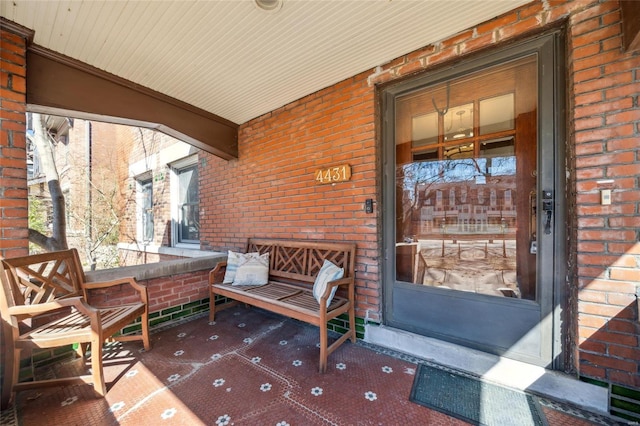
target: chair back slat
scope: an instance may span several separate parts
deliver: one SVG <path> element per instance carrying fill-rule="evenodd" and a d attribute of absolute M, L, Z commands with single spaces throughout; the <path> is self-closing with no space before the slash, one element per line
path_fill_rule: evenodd
<path fill-rule="evenodd" d="M 71 249 L 1 260 L 3 274 L 9 285 L 13 305 L 31 305 L 50 302 L 58 298 L 82 295 L 82 284 L 84 277 L 83 273 L 76 266 L 76 254 L 75 249 Z"/>

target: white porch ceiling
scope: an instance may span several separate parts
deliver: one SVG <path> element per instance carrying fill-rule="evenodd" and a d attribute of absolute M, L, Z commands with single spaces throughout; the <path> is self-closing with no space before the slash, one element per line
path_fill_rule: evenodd
<path fill-rule="evenodd" d="M 285 0 L 281 9 L 275 12 L 266 12 L 257 8 L 252 0 L 191 1 L 1 0 L 0 15 L 35 31 L 34 43 L 205 110 L 239 124 L 361 72 L 372 69 L 404 54 L 450 36 L 529 2 L 531 0 L 352 0 L 332 1 L 310 0 Z"/>

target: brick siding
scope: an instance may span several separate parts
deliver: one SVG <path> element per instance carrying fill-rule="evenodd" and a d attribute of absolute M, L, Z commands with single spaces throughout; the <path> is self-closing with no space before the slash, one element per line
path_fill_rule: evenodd
<path fill-rule="evenodd" d="M 139 283 L 147 286 L 149 297 L 149 313 L 158 312 L 181 305 L 200 301 L 209 297 L 208 288 L 208 270 L 168 276 L 147 280 L 140 280 Z M 126 284 L 113 288 L 92 290 L 89 296 L 89 303 L 96 306 L 111 305 L 122 303 L 128 303 L 137 298 L 136 293 Z"/>
<path fill-rule="evenodd" d="M 571 15 L 569 62 L 572 140 L 575 145 L 573 190 L 576 206 L 576 268 L 573 284 L 578 286 L 578 306 L 579 370 L 581 375 L 596 378 L 608 382 L 640 387 L 640 350 L 638 338 L 640 330 L 635 292 L 640 280 L 639 208 L 640 204 L 640 158 L 638 154 L 640 130 L 640 56 L 622 53 L 620 10 L 616 2 L 602 2 Z M 600 205 L 600 189 L 612 188 L 612 205 Z M 601 182 L 611 180 L 612 184 Z"/>
<path fill-rule="evenodd" d="M 201 217 L 203 232 L 201 247 L 206 250 L 245 249 L 248 236 L 299 239 L 318 239 L 355 241 L 358 246 L 356 261 L 357 294 L 358 302 L 356 316 L 380 320 L 381 303 L 378 289 L 379 272 L 377 214 L 365 214 L 364 209 L 365 198 L 376 198 L 376 159 L 374 91 L 367 83 L 365 73 L 311 95 L 241 126 L 239 130 L 239 160 L 229 162 L 205 154 L 206 167 L 201 167 L 201 205 L 206 206 Z M 351 164 L 352 176 L 350 181 L 321 185 L 314 180 L 314 172 L 319 169 L 344 163 Z"/>
<path fill-rule="evenodd" d="M 171 246 L 172 242 L 171 203 L 171 169 L 168 163 L 190 156 L 199 151 L 192 147 L 187 151 L 179 147 L 177 150 L 180 154 L 167 155 L 162 153 L 174 149 L 176 145 L 187 146 L 184 142 L 152 130 L 132 127 L 119 126 L 119 130 L 114 142 L 119 157 L 121 166 L 118 170 L 119 180 L 122 184 L 123 210 L 123 216 L 120 227 L 120 242 L 131 244 L 137 243 L 137 227 L 138 221 L 136 192 L 138 176 L 130 175 L 129 165 L 145 161 L 146 169 L 140 173 L 150 172 L 152 182 L 154 226 L 154 237 L 150 244 L 158 246 Z M 172 257 L 164 255 L 160 256 L 146 253 L 135 253 L 128 251 L 120 251 L 120 257 L 122 266 L 172 259 Z"/>
<path fill-rule="evenodd" d="M 0 215 L 2 222 L 0 229 L 0 257 L 10 257 L 24 255 L 28 252 L 27 234 L 28 214 L 27 181 L 27 171 L 25 166 L 26 152 L 26 42 L 24 38 L 0 28 Z"/>

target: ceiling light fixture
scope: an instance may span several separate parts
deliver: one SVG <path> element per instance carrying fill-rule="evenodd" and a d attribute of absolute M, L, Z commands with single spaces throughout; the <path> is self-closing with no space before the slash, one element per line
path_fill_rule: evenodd
<path fill-rule="evenodd" d="M 265 11 L 274 12 L 278 10 L 282 7 L 283 0 L 254 0 L 255 5 L 260 9 Z"/>

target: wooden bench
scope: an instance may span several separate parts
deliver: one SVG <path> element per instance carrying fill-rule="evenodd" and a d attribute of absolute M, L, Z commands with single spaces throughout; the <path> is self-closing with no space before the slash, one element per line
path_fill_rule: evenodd
<path fill-rule="evenodd" d="M 102 347 L 104 342 L 136 319 L 142 317 L 142 335 L 119 336 L 116 340 L 142 340 L 146 350 L 150 349 L 148 322 L 148 298 L 147 289 L 132 278 L 124 278 L 106 282 L 86 282 L 77 251 L 73 249 L 0 260 L 0 308 L 2 316 L 2 333 L 5 347 L 3 361 L 5 367 L 2 388 L 2 408 L 6 408 L 17 391 L 43 386 L 54 386 L 81 383 L 92 383 L 96 393 L 103 397 L 106 393 L 102 362 Z M 21 349 L 52 348 L 79 343 L 78 353 L 83 357 L 90 344 L 91 350 L 91 375 L 18 383 Z M 128 284 L 136 290 L 138 300 L 123 305 L 94 307 L 88 304 L 89 290 Z"/>
<path fill-rule="evenodd" d="M 318 326 L 320 330 L 320 348 L 319 371 L 325 373 L 327 366 L 327 357 L 345 341 L 349 338 L 355 343 L 356 339 L 355 324 L 355 290 L 354 286 L 355 256 L 356 245 L 351 243 L 304 240 L 300 241 L 265 239 L 249 239 L 247 252 L 269 253 L 269 281 L 266 285 L 256 286 L 236 286 L 229 284 L 222 284 L 227 263 L 222 261 L 210 273 L 210 322 L 215 319 L 215 296 L 219 295 L 308 323 Z M 315 278 L 322 266 L 325 259 L 344 269 L 344 277 L 330 282 L 319 304 L 311 291 Z M 327 323 L 343 313 L 348 313 L 349 322 L 348 331 L 329 346 Z M 326 304 L 330 290 L 335 287 L 339 290 L 327 308 Z"/>

